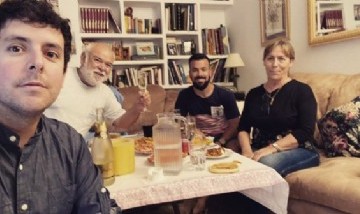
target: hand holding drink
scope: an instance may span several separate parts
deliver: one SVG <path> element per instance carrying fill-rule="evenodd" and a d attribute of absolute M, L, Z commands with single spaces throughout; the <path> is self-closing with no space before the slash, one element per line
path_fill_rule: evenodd
<path fill-rule="evenodd" d="M 140 90 L 139 95 L 140 93 L 141 98 L 140 99 L 144 105 L 144 107 L 143 111 L 148 111 L 147 108 L 149 102 L 147 102 L 147 96 L 149 99 L 149 92 L 147 90 L 147 73 L 145 72 L 139 72 L 139 77 L 138 86 Z"/>

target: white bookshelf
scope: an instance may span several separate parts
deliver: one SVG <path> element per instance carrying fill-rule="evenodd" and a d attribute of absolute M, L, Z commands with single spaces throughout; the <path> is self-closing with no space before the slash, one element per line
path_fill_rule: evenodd
<path fill-rule="evenodd" d="M 168 60 L 174 60 L 178 63 L 183 65 L 185 72 L 188 72 L 188 62 L 189 54 L 183 55 L 168 55 L 166 39 L 170 37 L 185 41 L 194 41 L 196 45 L 196 51 L 201 53 L 203 49 L 201 28 L 214 28 L 219 27 L 221 23 L 226 26 L 225 19 L 225 10 L 233 4 L 233 0 L 138 0 L 81 0 L 75 1 L 59 0 L 60 14 L 71 19 L 72 30 L 76 47 L 76 52 L 71 58 L 70 66 L 79 66 L 79 60 L 83 42 L 90 41 L 100 41 L 112 43 L 118 41 L 122 41 L 123 45 L 129 47 L 132 53 L 134 53 L 135 42 L 152 42 L 159 47 L 159 59 L 143 60 L 123 60 L 114 62 L 114 68 L 119 69 L 127 67 L 151 66 L 155 65 L 161 67 L 163 82 L 162 86 L 167 89 L 174 88 L 183 88 L 189 86 L 189 84 L 173 85 L 169 85 L 168 66 Z M 81 28 L 81 19 L 79 7 L 108 7 L 121 30 L 121 33 L 85 33 Z M 191 31 L 173 31 L 166 29 L 166 6 L 173 3 L 184 4 L 194 4 L 195 30 Z M 125 31 L 125 10 L 130 6 L 133 10 L 133 16 L 142 19 L 161 19 L 161 32 L 157 34 L 140 34 L 130 33 Z M 226 55 L 209 55 L 210 59 L 222 58 L 226 58 Z M 228 85 L 230 83 L 223 83 Z"/>

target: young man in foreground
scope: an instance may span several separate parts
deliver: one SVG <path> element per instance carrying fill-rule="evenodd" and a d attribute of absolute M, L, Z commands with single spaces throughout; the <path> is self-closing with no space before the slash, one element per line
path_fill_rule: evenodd
<path fill-rule="evenodd" d="M 88 149 L 81 135 L 68 125 L 58 121 L 47 118 L 41 113 L 56 100 L 62 85 L 66 68 L 70 58 L 71 36 L 69 23 L 54 12 L 50 4 L 44 1 L 30 0 L 3 1 L 0 5 L 0 147 L 0 213 L 56 213 L 60 214 L 73 213 L 110 213 L 110 202 L 108 194 L 102 183 L 100 172 L 93 163 Z"/>

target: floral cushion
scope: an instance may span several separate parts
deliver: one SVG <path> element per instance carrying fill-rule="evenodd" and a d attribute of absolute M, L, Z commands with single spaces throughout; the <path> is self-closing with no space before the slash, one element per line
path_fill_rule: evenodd
<path fill-rule="evenodd" d="M 360 95 L 350 102 L 343 105 L 339 107 L 333 109 L 325 114 L 318 122 L 318 126 L 319 130 L 324 146 L 327 157 L 342 156 L 351 156 L 360 157 Z"/>

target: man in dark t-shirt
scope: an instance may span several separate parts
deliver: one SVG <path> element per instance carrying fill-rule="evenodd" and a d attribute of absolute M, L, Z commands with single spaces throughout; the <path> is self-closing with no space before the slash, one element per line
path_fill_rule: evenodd
<path fill-rule="evenodd" d="M 182 116 L 195 116 L 197 129 L 207 136 L 211 136 L 214 137 L 214 142 L 238 152 L 240 148 L 236 139 L 237 129 L 240 114 L 236 104 L 235 97 L 233 93 L 225 89 L 219 87 L 210 82 L 211 75 L 213 71 L 210 70 L 210 59 L 204 54 L 197 53 L 191 56 L 189 60 L 189 75 L 193 83 L 193 85 L 181 91 L 175 104 L 175 109 L 179 109 Z"/>

